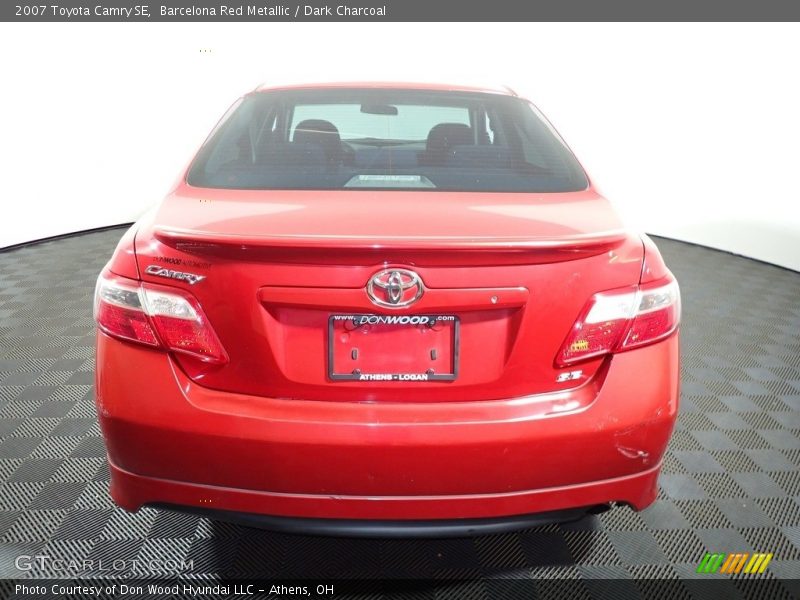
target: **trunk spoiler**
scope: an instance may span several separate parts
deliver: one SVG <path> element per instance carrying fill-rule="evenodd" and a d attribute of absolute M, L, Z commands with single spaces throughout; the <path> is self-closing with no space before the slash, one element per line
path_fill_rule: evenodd
<path fill-rule="evenodd" d="M 348 257 L 354 260 L 367 256 L 394 257 L 400 260 L 404 257 L 414 256 L 417 264 L 426 258 L 432 263 L 441 264 L 471 256 L 474 261 L 485 264 L 527 264 L 573 260 L 603 253 L 620 246 L 626 240 L 626 233 L 623 229 L 586 234 L 547 238 L 509 237 L 408 236 L 396 237 L 300 235 L 240 235 L 157 226 L 153 232 L 156 239 L 168 246 L 191 254 L 225 256 L 235 256 L 283 262 L 314 259 L 318 262 L 341 262 Z"/>

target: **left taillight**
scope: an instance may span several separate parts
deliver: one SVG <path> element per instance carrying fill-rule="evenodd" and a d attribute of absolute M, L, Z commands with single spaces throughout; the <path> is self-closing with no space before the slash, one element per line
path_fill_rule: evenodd
<path fill-rule="evenodd" d="M 153 326 L 145 312 L 141 287 L 134 281 L 127 282 L 121 278 L 101 274 L 96 285 L 94 301 L 94 316 L 99 328 L 111 336 L 152 346 L 160 345 Z"/>
<path fill-rule="evenodd" d="M 222 364 L 228 361 L 227 355 L 196 298 L 183 290 L 134 281 L 106 273 L 100 275 L 97 282 L 94 301 L 94 316 L 99 328 L 108 335 L 121 339 L 184 354 L 208 363 Z"/>

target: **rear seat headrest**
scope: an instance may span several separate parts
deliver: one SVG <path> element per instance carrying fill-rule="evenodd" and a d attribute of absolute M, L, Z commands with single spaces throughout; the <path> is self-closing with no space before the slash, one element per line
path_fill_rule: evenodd
<path fill-rule="evenodd" d="M 293 142 L 317 144 L 321 145 L 329 161 L 338 157 L 342 148 L 340 135 L 338 130 L 334 124 L 328 121 L 320 119 L 308 119 L 299 123 L 295 128 Z"/>
<path fill-rule="evenodd" d="M 434 126 L 430 131 L 428 135 L 426 147 L 428 151 L 444 150 L 456 145 L 466 145 L 473 144 L 474 140 L 472 130 L 468 125 L 460 123 L 441 123 Z"/>

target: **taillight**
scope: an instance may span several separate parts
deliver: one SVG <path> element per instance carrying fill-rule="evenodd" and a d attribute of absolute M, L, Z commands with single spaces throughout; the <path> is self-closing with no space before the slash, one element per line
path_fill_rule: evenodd
<path fill-rule="evenodd" d="M 597 293 L 589 300 L 573 326 L 556 359 L 557 366 L 563 366 L 610 353 L 628 350 L 658 341 L 670 335 L 678 326 L 680 319 L 680 295 L 677 281 L 671 280 Z"/>
<path fill-rule="evenodd" d="M 112 336 L 153 346 L 159 345 L 154 329 L 143 309 L 141 290 L 136 282 L 127 283 L 118 278 L 107 278 L 101 275 L 98 279 L 95 291 L 94 308 L 94 316 L 100 329 Z"/>
<path fill-rule="evenodd" d="M 158 347 L 188 355 L 206 362 L 215 363 L 225 363 L 229 359 L 198 302 L 193 296 L 182 290 L 128 280 L 105 273 L 99 277 L 95 293 L 94 312 L 98 327 L 107 334 L 122 339 Z"/>
<path fill-rule="evenodd" d="M 619 349 L 624 350 L 642 346 L 662 339 L 668 336 L 678 327 L 680 320 L 680 294 L 677 281 L 673 280 L 666 284 L 649 284 L 641 286 L 638 295 L 634 317 L 624 338 L 620 344 Z"/>

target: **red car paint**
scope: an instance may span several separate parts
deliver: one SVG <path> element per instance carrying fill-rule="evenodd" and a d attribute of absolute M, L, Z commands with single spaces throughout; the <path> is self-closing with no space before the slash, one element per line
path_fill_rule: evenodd
<path fill-rule="evenodd" d="M 656 499 L 658 470 L 676 417 L 679 391 L 678 301 L 672 278 L 651 240 L 625 230 L 608 202 L 590 186 L 580 191 L 541 193 L 371 190 L 235 190 L 194 187 L 182 179 L 156 210 L 143 217 L 122 239 L 102 279 L 152 294 L 173 290 L 179 307 L 194 306 L 201 330 L 218 338 L 220 353 L 170 345 L 165 335 L 187 335 L 180 322 L 142 316 L 141 323 L 158 346 L 129 341 L 113 300 L 99 301 L 96 384 L 98 413 L 108 450 L 114 501 L 130 511 L 152 502 L 296 518 L 415 520 L 500 517 L 617 502 L 643 509 Z M 653 300 L 673 302 L 667 326 L 646 311 L 617 325 L 622 337 L 599 355 L 571 363 L 564 344 L 580 354 L 594 342 L 589 338 L 573 341 L 592 328 L 577 321 L 617 297 L 643 298 L 644 289 L 668 290 Z M 426 330 L 351 329 L 333 322 L 330 315 L 457 316 L 457 336 L 445 323 Z M 380 307 L 366 292 L 372 276 L 406 270 L 418 276 L 422 295 L 406 307 Z M 444 380 L 333 380 L 349 359 L 366 371 L 403 369 L 420 374 L 428 364 L 451 377 Z M 454 88 L 400 84 L 340 84 L 340 88 L 424 88 L 432 92 Z M 164 273 L 198 275 L 198 282 L 164 277 Z M 612 329 L 604 320 L 598 336 Z M 647 341 L 651 328 L 663 327 Z"/>

